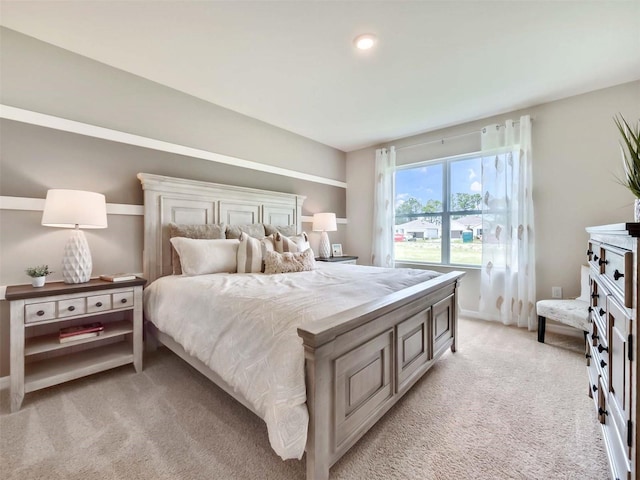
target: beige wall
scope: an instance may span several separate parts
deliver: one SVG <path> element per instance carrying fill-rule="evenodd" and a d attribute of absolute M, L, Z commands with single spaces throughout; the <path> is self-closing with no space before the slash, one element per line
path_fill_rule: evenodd
<path fill-rule="evenodd" d="M 633 196 L 615 181 L 615 174 L 622 172 L 618 141 L 619 135 L 611 118 L 620 112 L 629 120 L 640 119 L 640 81 L 630 83 L 569 98 L 417 136 L 400 139 L 386 144 L 398 147 L 445 138 L 444 144 L 437 142 L 421 148 L 399 151 L 398 164 L 466 152 L 477 151 L 479 147 L 479 134 L 447 139 L 446 138 L 479 130 L 482 126 L 494 123 L 502 123 L 508 118 L 517 119 L 525 113 L 533 117 L 533 190 L 536 225 L 536 270 L 538 299 L 551 297 L 551 286 L 562 286 L 566 298 L 578 296 L 580 287 L 579 266 L 584 263 L 587 238 L 585 226 L 633 221 Z M 373 193 L 372 185 L 373 179 L 374 148 L 347 153 L 347 212 L 349 223 L 346 246 L 348 251 L 363 258 L 370 258 Z M 461 308 L 477 312 L 479 290 L 479 271 L 468 268 L 461 294 Z"/>
<path fill-rule="evenodd" d="M 345 153 L 330 147 L 64 50 L 4 28 L 0 28 L 0 103 L 14 107 L 169 142 L 338 181 L 345 182 Z M 0 196 L 44 199 L 48 188 L 66 188 L 88 190 L 104 193 L 109 204 L 142 205 L 142 190 L 135 174 L 144 172 L 307 195 L 302 215 L 331 210 L 341 218 L 346 216 L 346 190 L 340 187 L 188 157 L 9 120 L 0 122 Z M 0 285 L 28 283 L 24 270 L 28 265 L 47 263 L 57 272 L 50 279 L 59 281 L 63 247 L 68 235 L 68 230 L 40 226 L 41 212 L 0 209 Z M 142 272 L 143 219 L 141 215 L 108 215 L 108 229 L 86 231 L 93 258 L 93 274 L 122 271 Z M 0 304 L 0 376 L 8 375 L 8 304 L 4 300 Z M 347 227 L 340 223 L 338 232 L 331 233 L 332 243 L 344 243 Z M 319 234 L 311 233 L 312 246 L 319 242 Z M 311 225 L 304 223 L 303 228 L 310 231 Z"/>

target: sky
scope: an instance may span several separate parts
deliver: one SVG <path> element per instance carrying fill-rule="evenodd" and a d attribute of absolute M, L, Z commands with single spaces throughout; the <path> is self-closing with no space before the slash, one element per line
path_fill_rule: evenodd
<path fill-rule="evenodd" d="M 396 201 L 396 207 L 411 197 L 418 199 L 423 206 L 430 199 L 442 201 L 442 189 L 443 163 L 429 165 L 411 169 L 397 170 L 395 179 Z M 456 161 L 451 163 L 451 176 L 452 194 L 459 193 L 481 193 L 482 189 L 480 173 L 481 166 L 479 158 Z"/>

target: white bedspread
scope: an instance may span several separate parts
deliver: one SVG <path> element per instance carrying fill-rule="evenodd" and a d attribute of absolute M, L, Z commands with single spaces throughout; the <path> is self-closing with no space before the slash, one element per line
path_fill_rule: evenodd
<path fill-rule="evenodd" d="M 297 327 L 309 322 L 321 321 L 326 317 L 437 276 L 437 272 L 409 269 L 389 269 L 318 262 L 315 271 L 274 275 L 256 274 L 214 274 L 191 277 L 181 276 L 166 276 L 155 281 L 145 291 L 145 316 L 155 324 L 159 330 L 171 336 L 191 355 L 201 360 L 253 405 L 267 424 L 271 446 L 283 459 L 302 458 L 306 442 L 308 418 L 306 402 L 303 342 L 297 335 Z"/>

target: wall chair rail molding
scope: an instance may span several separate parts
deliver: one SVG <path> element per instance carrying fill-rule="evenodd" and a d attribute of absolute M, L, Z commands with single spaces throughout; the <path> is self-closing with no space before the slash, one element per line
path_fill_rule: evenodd
<path fill-rule="evenodd" d="M 0 196 L 0 210 L 42 211 L 44 211 L 45 199 L 32 198 L 26 197 Z M 143 206 L 141 205 L 123 204 L 107 204 L 107 215 L 127 215 L 142 216 L 144 211 Z"/>
<path fill-rule="evenodd" d="M 333 179 L 305 173 L 221 154 L 133 134 L 32 111 L 6 105 L 0 103 L 0 118 L 63 131 L 135 146 L 207 160 L 232 166 L 244 168 L 288 177 L 311 182 L 347 189 L 347 183 Z"/>

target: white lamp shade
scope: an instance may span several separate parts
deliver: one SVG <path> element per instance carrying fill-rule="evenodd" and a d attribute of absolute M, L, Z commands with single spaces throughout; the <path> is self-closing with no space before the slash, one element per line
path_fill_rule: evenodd
<path fill-rule="evenodd" d="M 326 232 L 331 231 L 337 231 L 337 226 L 336 217 L 335 213 L 317 213 L 313 215 L 313 225 L 312 227 L 313 231 L 322 231 Z"/>
<path fill-rule="evenodd" d="M 87 191 L 59 189 L 50 189 L 47 193 L 44 210 L 41 223 L 45 226 L 68 228 L 94 229 L 101 228 L 107 228 L 107 220 L 105 196 L 101 194 Z"/>

